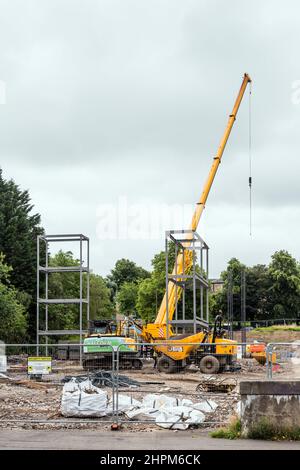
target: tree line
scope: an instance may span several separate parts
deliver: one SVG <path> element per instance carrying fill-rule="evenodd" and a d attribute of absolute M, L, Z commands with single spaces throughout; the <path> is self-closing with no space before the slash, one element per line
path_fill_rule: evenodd
<path fill-rule="evenodd" d="M 44 233 L 40 214 L 34 213 L 34 208 L 28 191 L 24 191 L 12 180 L 6 180 L 0 168 L 0 340 L 11 342 L 34 341 L 36 332 L 36 237 Z M 268 265 L 246 266 L 235 258 L 230 260 L 225 271 L 220 274 L 224 285 L 223 290 L 210 294 L 210 308 L 211 320 L 220 311 L 227 312 L 227 296 L 229 277 L 232 281 L 234 320 L 240 319 L 241 288 L 241 272 L 245 270 L 246 282 L 246 319 L 251 320 L 274 318 L 300 318 L 300 263 L 284 249 L 273 254 Z M 150 272 L 128 259 L 119 259 L 109 274 L 105 277 L 95 274 L 90 274 L 90 319 L 114 318 L 117 313 L 141 318 L 146 323 L 154 320 L 165 290 L 165 252 L 161 251 L 152 258 Z M 49 277 L 49 298 L 70 298 L 78 296 L 79 282 L 79 273 L 52 273 Z M 78 305 L 49 305 L 49 329 L 74 329 L 78 327 L 79 321 Z M 49 266 L 70 266 L 80 264 L 71 251 L 49 254 Z M 174 246 L 169 244 L 169 264 L 171 269 L 175 259 Z M 83 289 L 87 290 L 85 279 Z"/>

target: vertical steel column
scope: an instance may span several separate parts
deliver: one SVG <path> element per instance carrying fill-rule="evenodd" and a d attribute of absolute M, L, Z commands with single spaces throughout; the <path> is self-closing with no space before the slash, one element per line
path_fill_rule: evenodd
<path fill-rule="evenodd" d="M 178 265 L 177 261 L 178 251 L 178 244 L 176 241 L 175 246 L 175 320 L 178 320 L 178 292 L 177 288 L 178 288 L 177 282 L 178 282 L 177 276 L 178 272 Z M 176 323 L 176 334 L 178 334 L 178 327 Z"/>
<path fill-rule="evenodd" d="M 193 264 L 193 321 L 194 319 L 193 330 L 194 334 L 196 334 L 196 320 L 197 322 L 196 315 L 196 277 L 195 256 L 195 235 L 193 234 L 192 248 Z"/>
<path fill-rule="evenodd" d="M 48 270 L 48 242 L 46 239 L 45 244 L 45 251 L 46 249 L 45 258 L 46 275 L 45 280 L 45 299 L 48 300 L 48 273 L 49 275 L 47 268 Z M 45 307 L 45 327 L 46 333 L 48 330 L 48 305 L 46 302 Z M 48 354 L 48 336 L 45 337 L 46 347 L 46 357 Z"/>
<path fill-rule="evenodd" d="M 203 286 L 201 282 L 200 289 L 200 304 L 201 320 L 205 319 L 204 318 L 203 300 Z M 203 266 L 203 246 L 201 241 L 200 256 L 200 262 L 201 276 L 204 271 Z"/>
<path fill-rule="evenodd" d="M 39 261 L 40 255 L 40 236 L 38 236 L 37 239 L 37 268 L 36 272 L 37 292 L 37 296 L 36 315 L 37 315 L 36 322 L 36 330 L 37 328 L 36 335 L 36 345 L 37 343 L 36 354 L 38 357 L 39 353 L 39 302 L 40 294 L 39 289 L 40 291 L 39 274 L 39 265 L 40 259 Z"/>
<path fill-rule="evenodd" d="M 246 318 L 246 276 L 244 268 L 241 273 L 241 329 L 241 337 L 242 343 L 246 343 L 246 324 L 245 326 Z M 245 347 L 243 344 L 242 348 L 243 354 L 243 358 L 245 354 Z"/>
<path fill-rule="evenodd" d="M 229 339 L 233 339 L 233 300 L 232 279 L 232 273 L 233 272 L 229 271 L 227 281 L 227 315 L 228 327 L 227 327 Z"/>
<path fill-rule="evenodd" d="M 169 293 L 168 290 L 169 278 L 168 255 L 168 232 L 166 232 L 165 245 L 165 249 L 166 269 L 166 315 L 166 338 L 168 341 L 169 337 L 169 308 L 168 297 Z"/>
<path fill-rule="evenodd" d="M 209 321 L 209 288 L 207 288 L 206 291 L 206 318 L 207 324 Z M 209 260 L 208 251 L 209 249 L 206 245 L 206 273 L 207 281 L 208 283 L 209 275 Z"/>
<path fill-rule="evenodd" d="M 186 279 L 184 279 L 184 283 L 182 289 L 182 319 L 185 320 L 185 293 L 186 283 Z M 183 259 L 183 276 L 185 276 L 185 250 L 184 245 L 182 249 Z"/>
<path fill-rule="evenodd" d="M 80 235 L 80 309 L 79 316 L 80 316 L 79 320 L 80 326 L 80 349 L 79 347 L 80 353 L 80 364 L 82 367 L 82 309 L 83 291 L 82 293 L 83 287 L 83 279 L 82 262 L 83 264 L 82 255 L 82 235 Z"/>
<path fill-rule="evenodd" d="M 272 379 L 273 377 L 273 344 L 271 343 L 269 343 L 266 348 L 266 367 L 267 377 L 268 379 Z"/>
<path fill-rule="evenodd" d="M 87 288 L 86 286 L 87 292 L 87 296 L 86 294 L 87 300 L 87 328 L 89 324 L 90 308 L 90 258 L 89 241 L 89 237 L 87 240 Z"/>

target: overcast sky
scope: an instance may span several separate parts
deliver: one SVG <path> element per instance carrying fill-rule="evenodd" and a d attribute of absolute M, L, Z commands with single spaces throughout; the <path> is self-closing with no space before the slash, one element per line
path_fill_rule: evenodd
<path fill-rule="evenodd" d="M 211 247 L 210 274 L 217 277 L 233 255 L 248 264 L 268 263 L 274 250 L 286 249 L 299 259 L 300 219 L 299 197 L 300 87 L 299 47 L 300 41 L 300 5 L 298 1 L 126 0 L 6 0 L 0 0 L 0 74 L 2 103 L 0 107 L 0 163 L 6 178 L 12 178 L 24 189 L 28 189 L 47 233 L 84 233 L 91 238 L 91 265 L 94 271 L 106 275 L 119 257 L 126 257 L 147 268 L 154 254 L 164 248 L 164 230 L 186 228 L 190 223 L 188 210 L 177 220 L 169 220 L 163 214 L 175 205 L 193 207 L 198 199 L 245 71 L 252 77 L 253 234 L 249 237 L 249 219 L 248 90 L 245 96 L 198 230 Z M 117 214 L 118 224 L 138 225 L 135 216 L 141 207 L 148 213 L 156 209 L 162 221 L 158 223 L 158 236 L 144 234 L 143 239 L 132 239 L 131 231 L 117 231 L 115 240 L 100 235 L 104 212 L 111 207 L 110 225 Z M 128 219 L 121 216 L 125 202 L 128 209 Z"/>

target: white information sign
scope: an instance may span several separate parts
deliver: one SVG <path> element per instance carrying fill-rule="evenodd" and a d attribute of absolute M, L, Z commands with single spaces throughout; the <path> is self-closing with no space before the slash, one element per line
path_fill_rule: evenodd
<path fill-rule="evenodd" d="M 43 375 L 50 374 L 52 370 L 52 358 L 50 357 L 42 357 L 39 356 L 35 357 L 28 357 L 28 374 L 31 375 Z"/>

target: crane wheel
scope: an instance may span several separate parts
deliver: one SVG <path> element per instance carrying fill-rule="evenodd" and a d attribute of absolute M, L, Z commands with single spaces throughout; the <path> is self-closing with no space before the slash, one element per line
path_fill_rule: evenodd
<path fill-rule="evenodd" d="M 158 360 L 157 364 L 157 368 L 159 372 L 163 372 L 169 374 L 174 373 L 176 372 L 178 368 L 176 363 L 177 362 L 167 356 L 163 355 Z"/>
<path fill-rule="evenodd" d="M 207 355 L 202 358 L 199 365 L 201 373 L 210 374 L 214 374 L 218 373 L 220 368 L 220 364 L 219 360 L 215 356 Z"/>

